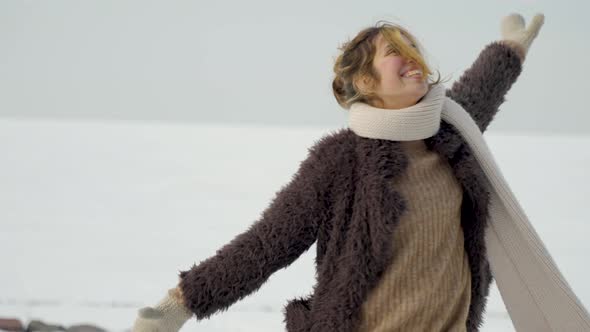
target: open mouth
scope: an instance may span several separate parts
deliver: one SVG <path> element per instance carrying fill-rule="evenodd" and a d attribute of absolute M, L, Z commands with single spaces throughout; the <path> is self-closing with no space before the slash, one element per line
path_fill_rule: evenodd
<path fill-rule="evenodd" d="M 402 77 L 407 78 L 420 78 L 422 77 L 422 73 L 420 70 L 416 69 L 417 70 L 411 70 L 406 72 Z"/>

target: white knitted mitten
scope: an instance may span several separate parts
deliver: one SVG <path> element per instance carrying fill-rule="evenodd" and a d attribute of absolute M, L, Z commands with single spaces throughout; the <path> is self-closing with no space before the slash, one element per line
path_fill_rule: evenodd
<path fill-rule="evenodd" d="M 536 14 L 527 28 L 525 30 L 525 21 L 521 14 L 513 13 L 502 18 L 501 27 L 501 32 L 503 39 L 514 42 L 521 45 L 525 55 L 528 51 L 533 41 L 537 35 L 544 22 L 544 14 Z"/>
<path fill-rule="evenodd" d="M 154 307 L 144 307 L 138 311 L 138 315 L 132 329 L 133 332 L 162 332 L 179 331 L 186 321 L 188 321 L 193 314 L 185 307 L 181 301 L 179 290 L 175 288 L 168 291 L 168 295 L 164 298 Z"/>

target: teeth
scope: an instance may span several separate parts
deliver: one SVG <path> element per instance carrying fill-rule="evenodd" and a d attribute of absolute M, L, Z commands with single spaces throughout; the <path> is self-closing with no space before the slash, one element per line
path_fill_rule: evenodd
<path fill-rule="evenodd" d="M 419 70 L 412 70 L 407 72 L 402 76 L 407 77 L 416 75 L 421 74 L 423 73 Z"/>

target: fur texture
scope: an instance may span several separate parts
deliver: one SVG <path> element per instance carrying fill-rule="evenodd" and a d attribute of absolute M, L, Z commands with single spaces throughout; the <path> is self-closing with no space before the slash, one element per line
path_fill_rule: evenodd
<path fill-rule="evenodd" d="M 273 272 L 288 266 L 317 241 L 316 266 L 317 282 L 311 294 L 291 300 L 284 309 L 286 327 L 289 332 L 331 332 L 356 331 L 362 304 L 369 292 L 377 283 L 391 258 L 391 238 L 400 215 L 406 210 L 407 202 L 389 183 L 402 174 L 409 163 L 398 142 L 360 137 L 346 127 L 325 136 L 309 149 L 309 154 L 289 183 L 279 190 L 260 219 L 209 258 L 180 275 L 185 302 L 198 319 L 206 318 L 216 312 L 226 310 L 232 304 L 260 288 Z M 443 121 L 437 134 L 425 140 L 428 149 L 436 151 L 448 161 L 463 188 L 463 195 L 461 223 L 472 276 L 472 293 L 467 326 L 467 331 L 478 331 L 481 326 L 492 277 L 486 254 L 484 232 L 487 223 L 490 185 L 467 145 L 455 128 Z M 492 120 L 510 87 L 521 72 L 521 61 L 515 50 L 502 43 L 494 42 L 486 47 L 470 69 L 468 69 L 446 94 L 465 108 L 484 131 Z"/>

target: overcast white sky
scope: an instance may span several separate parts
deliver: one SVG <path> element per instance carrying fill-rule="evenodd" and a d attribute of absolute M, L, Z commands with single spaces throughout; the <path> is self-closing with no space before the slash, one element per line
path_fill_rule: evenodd
<path fill-rule="evenodd" d="M 406 25 L 425 46 L 431 64 L 444 76 L 451 76 L 448 86 L 471 64 L 485 45 L 501 38 L 499 26 L 502 17 L 512 12 L 521 13 L 528 22 L 536 12 L 543 12 L 546 17 L 545 24 L 531 48 L 522 74 L 507 96 L 500 113 L 490 127 L 491 131 L 547 131 L 563 133 L 590 133 L 589 109 L 583 97 L 588 86 L 589 23 L 585 16 L 590 10 L 589 1 L 513 0 L 478 1 L 459 0 L 447 1 L 289 1 L 265 0 L 243 1 L 130 1 L 112 0 L 90 1 L 14 1 L 0 0 L 0 117 L 29 116 L 229 123 L 237 124 L 260 123 L 294 125 L 340 126 L 346 124 L 346 112 L 339 107 L 331 93 L 332 65 L 339 44 L 354 36 L 359 30 L 382 19 Z"/>

